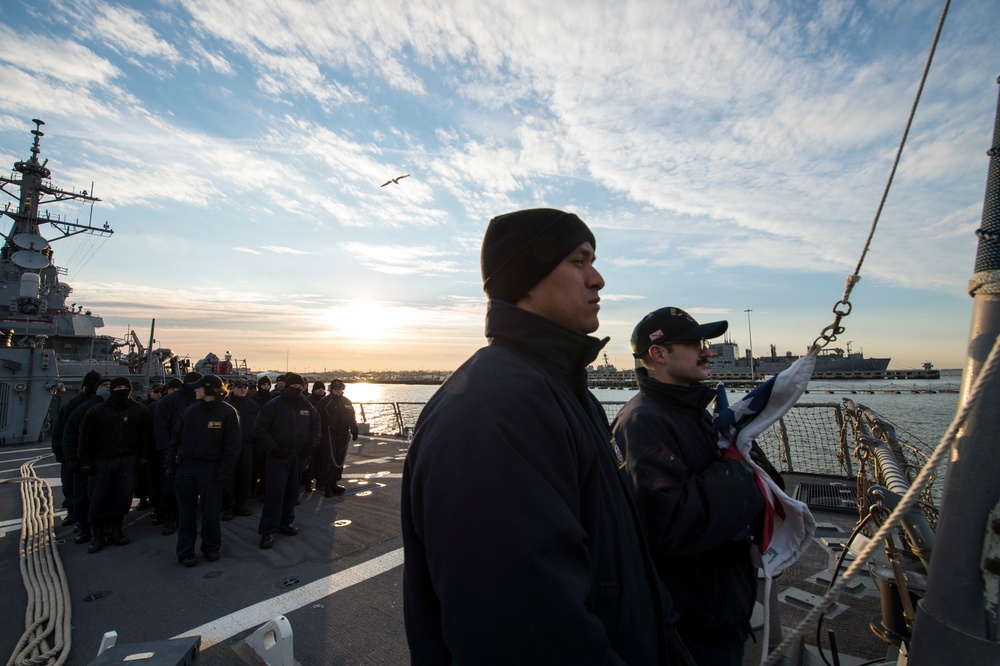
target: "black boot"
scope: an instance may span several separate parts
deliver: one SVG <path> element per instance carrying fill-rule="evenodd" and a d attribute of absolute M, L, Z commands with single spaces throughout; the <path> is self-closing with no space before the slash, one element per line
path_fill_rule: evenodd
<path fill-rule="evenodd" d="M 118 520 L 114 527 L 107 530 L 108 534 L 107 538 L 114 546 L 123 546 L 127 545 L 131 542 L 123 533 L 122 524 L 122 520 Z"/>
<path fill-rule="evenodd" d="M 177 528 L 177 518 L 172 514 L 164 516 L 164 520 L 163 527 L 161 534 L 167 536 L 174 534 Z"/>
<path fill-rule="evenodd" d="M 96 553 L 101 551 L 107 543 L 106 532 L 107 534 L 107 528 L 103 525 L 94 525 L 92 530 L 93 534 L 88 551 L 90 554 Z"/>
<path fill-rule="evenodd" d="M 90 542 L 92 536 L 91 531 L 91 527 L 86 521 L 81 521 L 79 531 L 74 539 L 74 543 L 78 544 L 82 544 Z"/>

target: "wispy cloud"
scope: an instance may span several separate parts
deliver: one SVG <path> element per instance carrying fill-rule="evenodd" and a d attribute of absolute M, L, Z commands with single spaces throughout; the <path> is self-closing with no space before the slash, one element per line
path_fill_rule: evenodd
<path fill-rule="evenodd" d="M 490 217 L 522 207 L 551 206 L 577 211 L 597 233 L 599 266 L 608 284 L 601 316 L 611 336 L 626 339 L 636 318 L 663 300 L 723 311 L 751 299 L 774 315 L 803 306 L 854 267 L 885 182 L 940 9 L 924 2 L 869 5 L 700 2 L 635 3 L 614 11 L 602 0 L 454 3 L 378 0 L 185 0 L 138 9 L 105 0 L 54 0 L 54 13 L 12 6 L 0 31 L 0 131 L 4 155 L 24 159 L 27 120 L 44 112 L 47 136 L 43 148 L 61 182 L 89 189 L 95 180 L 103 214 L 118 228 L 113 261 L 90 263 L 83 275 L 107 286 L 122 266 L 172 292 L 202 295 L 195 266 L 224 265 L 234 286 L 227 299 L 266 282 L 274 304 L 296 292 L 304 326 L 346 288 L 364 290 L 368 300 L 452 316 L 464 325 L 469 346 L 481 342 L 482 326 L 460 306 L 481 316 L 483 303 L 478 271 L 479 242 Z M 864 284 L 904 289 L 948 312 L 939 322 L 960 320 L 979 213 L 995 102 L 995 37 L 988 29 L 1000 20 L 1000 5 L 977 0 L 954 7 L 867 264 Z M 323 282 L 329 294 L 299 291 L 305 257 L 335 267 L 339 279 Z M 194 325 L 199 313 L 177 302 L 177 317 Z M 876 291 L 877 311 L 900 299 Z M 412 174 L 397 186 L 378 187 L 400 173 Z M 884 324 L 891 346 L 898 317 Z"/>

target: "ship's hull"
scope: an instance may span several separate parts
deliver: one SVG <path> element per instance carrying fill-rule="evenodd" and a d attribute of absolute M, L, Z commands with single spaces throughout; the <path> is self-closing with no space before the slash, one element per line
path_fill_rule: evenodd
<path fill-rule="evenodd" d="M 843 356 L 818 356 L 812 379 L 834 380 L 839 379 L 884 379 L 891 358 L 863 358 Z M 752 373 L 748 364 L 742 360 L 735 363 L 718 366 L 709 365 L 709 375 L 711 379 L 719 380 L 736 379 L 749 379 L 752 375 L 758 378 L 775 375 L 788 368 L 799 357 L 788 356 L 784 357 L 755 359 Z"/>

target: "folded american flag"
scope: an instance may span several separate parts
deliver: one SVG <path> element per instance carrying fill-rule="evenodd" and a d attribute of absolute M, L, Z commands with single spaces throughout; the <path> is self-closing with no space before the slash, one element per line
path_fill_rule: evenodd
<path fill-rule="evenodd" d="M 795 562 L 807 548 L 815 532 L 815 521 L 807 505 L 786 495 L 763 469 L 750 458 L 751 442 L 793 406 L 806 388 L 815 367 L 817 349 L 813 349 L 777 375 L 767 380 L 733 405 L 729 407 L 724 384 L 718 384 L 714 410 L 714 423 L 719 446 L 727 456 L 740 458 L 749 464 L 755 473 L 757 484 L 765 499 L 766 505 L 763 531 L 757 543 L 765 576 L 769 578 L 780 573 Z"/>

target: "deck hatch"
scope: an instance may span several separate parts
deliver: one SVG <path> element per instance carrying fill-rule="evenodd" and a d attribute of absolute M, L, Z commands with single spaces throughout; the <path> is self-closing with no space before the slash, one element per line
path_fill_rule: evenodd
<path fill-rule="evenodd" d="M 857 512 L 858 508 L 856 491 L 854 487 L 841 483 L 800 483 L 795 490 L 795 498 L 805 503 L 811 508 L 848 512 L 853 513 Z"/>

